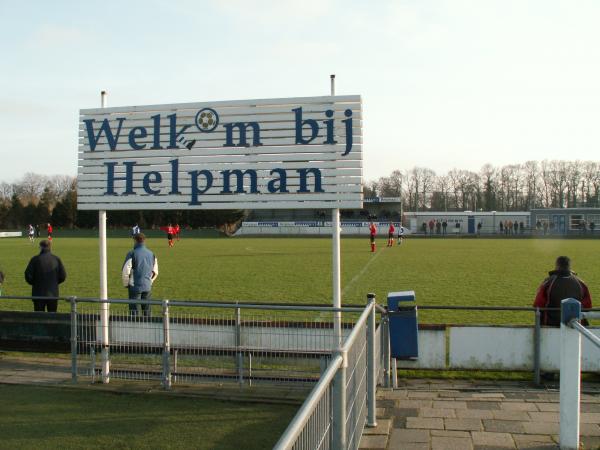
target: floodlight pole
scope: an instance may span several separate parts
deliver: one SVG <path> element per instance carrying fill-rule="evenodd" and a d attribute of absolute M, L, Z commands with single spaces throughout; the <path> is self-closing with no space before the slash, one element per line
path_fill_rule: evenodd
<path fill-rule="evenodd" d="M 341 308 L 341 269 L 340 246 L 340 235 L 341 231 L 340 222 L 340 213 L 339 208 L 334 208 L 332 211 L 332 243 L 333 265 L 333 308 Z M 341 325 L 342 317 L 341 312 L 334 312 L 334 334 L 337 340 L 338 345 L 341 345 L 342 341 L 342 334 Z M 330 77 L 330 95 L 335 97 L 335 76 L 333 73 Z"/>
<path fill-rule="evenodd" d="M 99 210 L 99 241 L 100 293 L 99 298 L 106 301 L 108 297 L 107 282 L 107 253 L 106 230 L 107 215 L 105 210 Z M 102 348 L 101 353 L 102 383 L 109 383 L 110 377 L 109 346 L 109 304 L 105 302 L 100 304 L 101 340 Z M 101 108 L 105 108 L 106 104 L 107 92 L 102 90 L 101 95 Z"/>

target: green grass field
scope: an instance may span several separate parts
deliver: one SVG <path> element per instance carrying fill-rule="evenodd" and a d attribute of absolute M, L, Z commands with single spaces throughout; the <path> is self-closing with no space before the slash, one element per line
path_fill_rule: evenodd
<path fill-rule="evenodd" d="M 589 285 L 593 297 L 600 287 L 600 273 L 596 260 L 600 247 L 600 240 L 520 239 L 409 239 L 400 247 L 386 248 L 384 239 L 379 239 L 377 254 L 370 253 L 368 239 L 346 238 L 342 240 L 342 286 L 344 303 L 364 304 L 367 292 L 376 292 L 379 302 L 384 302 L 388 291 L 415 289 L 419 305 L 472 305 L 531 306 L 537 286 L 551 268 L 556 256 L 565 254 L 572 257 L 574 268 Z M 331 304 L 331 240 L 320 238 L 206 238 L 183 239 L 172 248 L 167 248 L 166 239 L 150 238 L 147 243 L 159 259 L 160 275 L 153 289 L 153 298 L 229 301 L 283 302 L 292 304 L 313 303 Z M 54 241 L 54 253 L 62 258 L 68 273 L 67 281 L 61 288 L 61 295 L 98 296 L 98 241 L 93 238 L 61 238 L 59 234 Z M 0 266 L 7 276 L 3 291 L 4 295 L 30 295 L 30 288 L 22 277 L 29 258 L 37 252 L 37 245 L 33 245 L 26 239 L 0 239 Z M 532 313 L 481 313 L 420 311 L 421 322 L 533 323 Z M 123 258 L 132 244 L 131 239 L 124 238 L 109 238 L 109 297 L 124 298 L 127 292 L 120 284 L 120 271 Z M 19 307 L 16 301 L 4 300 L 3 309 Z M 61 304 L 61 310 L 66 311 L 69 305 Z"/>
<path fill-rule="evenodd" d="M 2 404 L 0 411 L 0 449 L 47 449 L 102 448 L 121 449 L 134 448 L 257 449 L 271 448 L 283 432 L 294 415 L 297 407 L 285 405 L 238 403 L 157 395 L 123 394 L 74 390 L 46 387 L 0 385 Z"/>

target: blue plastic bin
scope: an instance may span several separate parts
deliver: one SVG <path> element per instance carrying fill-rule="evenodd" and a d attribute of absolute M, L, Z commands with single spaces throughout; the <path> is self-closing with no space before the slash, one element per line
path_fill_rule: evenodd
<path fill-rule="evenodd" d="M 388 293 L 389 330 L 390 340 L 391 357 L 398 359 L 414 359 L 418 358 L 418 326 L 417 309 L 414 291 L 402 291 Z"/>

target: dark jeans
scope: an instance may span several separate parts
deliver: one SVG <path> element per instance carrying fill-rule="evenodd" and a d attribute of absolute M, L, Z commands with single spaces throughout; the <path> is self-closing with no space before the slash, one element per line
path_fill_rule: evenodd
<path fill-rule="evenodd" d="M 130 303 L 129 306 L 130 314 L 133 316 L 137 316 L 139 312 L 140 305 L 144 317 L 151 317 L 151 305 L 145 304 L 140 304 Z M 129 300 L 150 300 L 151 296 L 151 291 L 145 292 L 135 292 L 129 287 Z"/>
<path fill-rule="evenodd" d="M 34 311 L 38 311 L 43 312 L 47 310 L 47 312 L 56 312 L 57 310 L 57 300 L 33 300 L 34 307 Z"/>

